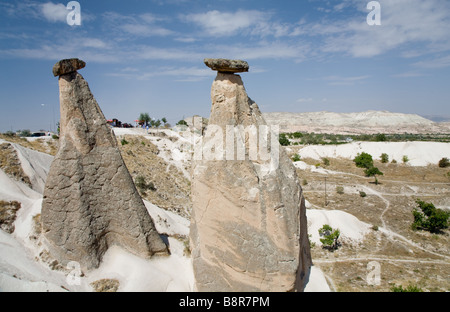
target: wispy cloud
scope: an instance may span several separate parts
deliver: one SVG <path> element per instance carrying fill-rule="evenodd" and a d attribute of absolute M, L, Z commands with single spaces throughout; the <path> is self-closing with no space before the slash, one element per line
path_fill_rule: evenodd
<path fill-rule="evenodd" d="M 240 31 L 248 30 L 249 28 L 263 24 L 267 19 L 268 15 L 267 13 L 255 10 L 239 10 L 235 12 L 221 12 L 217 10 L 213 10 L 204 13 L 188 14 L 181 17 L 188 22 L 192 22 L 200 26 L 207 35 L 216 36 L 228 36 L 233 35 Z"/>
<path fill-rule="evenodd" d="M 131 35 L 141 37 L 162 36 L 166 36 L 174 34 L 175 32 L 165 27 L 158 25 L 158 23 L 166 20 L 165 18 L 159 17 L 150 13 L 125 15 L 114 12 L 107 12 L 103 14 L 103 18 L 106 24 L 108 29 L 113 30 L 117 33 Z"/>
<path fill-rule="evenodd" d="M 174 81 L 190 82 L 199 81 L 208 78 L 212 77 L 216 74 L 209 69 L 205 68 L 193 67 L 169 67 L 147 68 L 145 70 L 127 67 L 117 72 L 107 74 L 107 76 L 124 78 L 128 79 L 145 80 L 155 77 L 169 76 L 174 77 L 179 77 Z"/>
<path fill-rule="evenodd" d="M 339 76 L 328 76 L 323 78 L 323 80 L 327 81 L 329 85 L 332 85 L 337 86 L 335 85 L 344 86 L 350 86 L 354 85 L 358 83 L 362 83 L 362 82 L 367 79 L 371 77 L 367 75 L 362 76 L 343 77 Z"/>
<path fill-rule="evenodd" d="M 314 100 L 311 98 L 301 98 L 296 101 L 298 103 L 304 103 L 311 102 Z"/>
<path fill-rule="evenodd" d="M 450 55 L 447 55 L 442 57 L 438 57 L 431 59 L 420 61 L 413 64 L 414 66 L 426 69 L 435 69 L 449 67 L 450 65 Z"/>
<path fill-rule="evenodd" d="M 406 72 L 393 75 L 392 76 L 392 77 L 397 78 L 413 78 L 420 77 L 424 76 L 424 74 L 417 72 L 413 71 L 410 71 Z"/>

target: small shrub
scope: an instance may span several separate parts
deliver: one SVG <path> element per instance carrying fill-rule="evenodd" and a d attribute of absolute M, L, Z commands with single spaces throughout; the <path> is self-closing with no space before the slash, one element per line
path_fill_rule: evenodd
<path fill-rule="evenodd" d="M 338 186 L 336 187 L 336 191 L 338 194 L 342 194 L 340 195 L 344 194 L 344 187 L 342 186 Z"/>
<path fill-rule="evenodd" d="M 15 133 L 11 131 L 8 131 L 4 133 L 5 136 L 10 137 L 14 137 L 17 135 Z"/>
<path fill-rule="evenodd" d="M 287 134 L 281 133 L 279 136 L 279 142 L 281 146 L 289 146 L 290 144 L 290 142 L 286 135 Z"/>
<path fill-rule="evenodd" d="M 328 249 L 331 251 L 337 250 L 341 244 L 339 241 L 340 233 L 339 229 L 334 229 L 330 226 L 326 224 L 320 229 L 319 230 L 319 235 L 324 238 L 319 239 L 323 246 L 323 248 Z"/>
<path fill-rule="evenodd" d="M 404 155 L 402 158 L 403 163 L 407 164 L 405 163 L 409 162 L 409 160 L 408 156 Z"/>
<path fill-rule="evenodd" d="M 383 163 L 387 163 L 389 162 L 389 158 L 388 154 L 384 153 L 379 157 L 381 158 L 381 162 Z"/>
<path fill-rule="evenodd" d="M 367 194 L 365 192 L 361 191 L 359 193 L 361 198 L 362 197 L 363 198 L 367 196 Z"/>
<path fill-rule="evenodd" d="M 442 168 L 446 168 L 450 166 L 450 160 L 447 158 L 442 158 L 439 162 L 439 167 Z"/>
<path fill-rule="evenodd" d="M 419 287 L 415 285 L 409 285 L 405 288 L 401 285 L 398 286 L 394 284 L 391 288 L 390 290 L 393 292 L 423 292 L 423 290 Z"/>
<path fill-rule="evenodd" d="M 137 176 L 135 180 L 135 184 L 137 188 L 138 187 L 141 190 L 147 189 L 146 188 L 147 185 L 145 179 L 143 176 Z"/>
<path fill-rule="evenodd" d="M 308 183 L 307 179 L 303 179 L 302 183 L 304 186 L 308 185 Z"/>
<path fill-rule="evenodd" d="M 379 230 L 379 227 L 377 225 L 373 225 L 372 228 L 372 230 L 377 231 Z"/>
<path fill-rule="evenodd" d="M 184 249 L 183 251 L 185 256 L 190 257 L 191 255 L 192 250 L 191 252 L 190 242 L 189 238 L 187 238 L 183 240 Z"/>
<path fill-rule="evenodd" d="M 323 163 L 325 166 L 329 166 L 330 164 L 330 160 L 329 159 L 324 157 L 325 158 L 322 158 Z"/>
<path fill-rule="evenodd" d="M 292 159 L 295 163 L 296 162 L 300 161 L 301 159 L 300 155 L 296 154 L 292 157 Z"/>
<path fill-rule="evenodd" d="M 121 141 L 121 145 L 123 146 L 129 144 L 128 140 L 127 142 L 126 139 L 122 139 Z"/>
<path fill-rule="evenodd" d="M 387 141 L 386 135 L 384 134 L 377 134 L 375 137 L 375 141 L 378 142 L 383 142 Z"/>
<path fill-rule="evenodd" d="M 312 235 L 310 234 L 308 235 L 308 239 L 310 247 L 310 248 L 314 248 L 316 245 L 316 243 L 311 241 L 311 239 Z"/>
<path fill-rule="evenodd" d="M 135 184 L 137 188 L 138 188 L 140 192 L 145 194 L 145 192 L 149 190 L 154 191 L 156 191 L 156 188 L 153 182 L 146 183 L 146 181 L 144 177 L 142 176 L 137 176 L 135 180 Z"/>
<path fill-rule="evenodd" d="M 52 139 L 57 140 L 59 140 L 59 136 L 55 134 L 53 134 L 52 137 Z"/>
<path fill-rule="evenodd" d="M 416 202 L 421 211 L 419 211 L 416 207 L 413 211 L 414 223 L 413 221 L 412 228 L 414 230 L 424 230 L 428 231 L 432 233 L 440 233 L 444 229 L 448 228 L 448 220 L 450 213 L 445 211 L 441 209 L 437 209 L 432 203 L 427 203 L 418 199 Z"/>
<path fill-rule="evenodd" d="M 397 162 L 394 158 L 391 162 L 393 164 L 397 164 Z"/>

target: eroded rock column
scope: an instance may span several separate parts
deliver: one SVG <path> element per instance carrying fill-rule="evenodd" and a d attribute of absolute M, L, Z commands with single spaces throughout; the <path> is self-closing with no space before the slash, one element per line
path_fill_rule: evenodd
<path fill-rule="evenodd" d="M 60 124 L 61 130 L 59 150 L 52 164 L 45 186 L 41 217 L 44 237 L 51 254 L 61 262 L 78 261 L 83 268 L 91 269 L 99 266 L 102 256 L 111 245 L 118 245 L 139 256 L 147 258 L 157 254 L 168 255 L 167 247 L 161 239 L 124 163 L 117 145 L 117 141 L 102 112 L 92 94 L 86 81 L 77 71 L 86 66 L 83 61 L 76 59 L 69 59 L 58 62 L 53 69 L 54 75 L 59 77 L 61 119 Z"/>
<path fill-rule="evenodd" d="M 247 62 L 219 59 L 205 59 L 205 64 L 218 73 L 211 90 L 212 106 L 208 129 L 223 129 L 223 147 L 230 141 L 230 129 L 234 129 L 235 158 L 231 160 L 229 151 L 224 151 L 223 160 L 198 159 L 193 162 L 192 189 L 193 210 L 191 221 L 191 244 L 196 286 L 199 291 L 302 291 L 309 274 L 311 259 L 307 231 L 306 209 L 301 187 L 292 162 L 280 147 L 276 136 L 276 146 L 271 142 L 267 144 L 271 158 L 255 157 L 251 144 L 254 137 L 251 131 L 257 129 L 257 142 L 261 145 L 260 137 L 268 134 L 261 130 L 266 124 L 257 105 L 248 97 L 240 76 L 234 73 L 249 71 Z M 245 149 L 245 158 L 239 157 L 238 142 L 243 142 Z M 209 147 L 207 138 L 215 135 L 205 134 L 203 144 Z M 273 148 L 279 148 L 278 153 L 271 153 Z"/>

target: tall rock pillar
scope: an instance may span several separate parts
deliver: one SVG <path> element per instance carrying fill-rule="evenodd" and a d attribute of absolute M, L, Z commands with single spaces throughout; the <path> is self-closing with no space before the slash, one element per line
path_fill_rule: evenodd
<path fill-rule="evenodd" d="M 207 132 L 203 138 L 203 154 L 193 162 L 192 185 L 193 212 L 191 218 L 191 244 L 196 287 L 200 291 L 302 291 L 308 278 L 311 264 L 311 258 L 307 232 L 306 210 L 301 187 L 292 162 L 280 147 L 278 141 L 278 136 L 265 140 L 267 126 L 257 105 L 248 97 L 240 76 L 234 73 L 249 71 L 247 62 L 218 59 L 205 59 L 205 64 L 218 73 L 211 90 L 212 106 L 210 119 Z M 255 151 L 261 152 L 261 147 L 267 147 L 270 157 L 254 156 Z M 224 157 L 209 158 L 204 156 L 210 153 L 211 148 L 217 157 L 223 151 Z M 214 144 L 207 140 L 215 136 Z M 235 150 L 230 153 L 229 146 L 234 146 Z M 238 142 L 243 143 L 240 149 Z M 252 146 L 256 141 L 258 146 Z"/>
<path fill-rule="evenodd" d="M 78 261 L 83 268 L 89 269 L 98 267 L 103 255 L 111 245 L 118 245 L 139 256 L 147 258 L 155 254 L 168 255 L 167 247 L 161 239 L 124 163 L 117 145 L 117 141 L 102 112 L 91 92 L 87 83 L 77 71 L 86 66 L 83 61 L 76 59 L 68 59 L 56 63 L 53 69 L 54 75 L 59 77 L 61 119 L 60 124 L 61 131 L 59 150 L 51 166 L 45 186 L 41 217 L 44 237 L 51 254 L 61 262 Z"/>

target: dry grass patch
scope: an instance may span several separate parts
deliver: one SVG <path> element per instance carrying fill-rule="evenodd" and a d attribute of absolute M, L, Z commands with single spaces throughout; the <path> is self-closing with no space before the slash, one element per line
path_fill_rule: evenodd
<path fill-rule="evenodd" d="M 90 284 L 96 293 L 97 292 L 117 292 L 120 285 L 119 281 L 116 279 L 100 279 L 102 280 L 95 281 L 91 283 Z"/>
<path fill-rule="evenodd" d="M 127 167 L 135 182 L 142 197 L 161 208 L 167 209 L 186 217 L 189 216 L 192 207 L 190 197 L 190 183 L 180 171 L 174 166 L 169 164 L 158 156 L 159 152 L 158 148 L 148 140 L 141 136 L 121 136 L 118 140 L 122 156 Z"/>
<path fill-rule="evenodd" d="M 16 216 L 17 212 L 21 207 L 21 203 L 16 201 L 6 202 L 8 201 L 0 201 L 0 228 L 8 233 L 13 233 L 15 229 L 14 222 L 16 220 Z"/>

